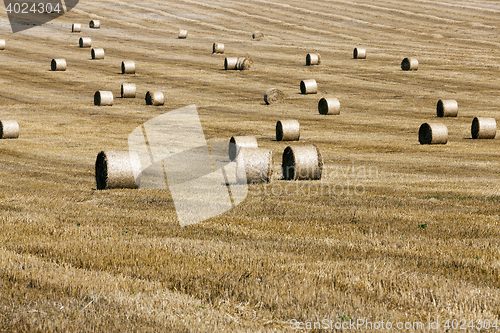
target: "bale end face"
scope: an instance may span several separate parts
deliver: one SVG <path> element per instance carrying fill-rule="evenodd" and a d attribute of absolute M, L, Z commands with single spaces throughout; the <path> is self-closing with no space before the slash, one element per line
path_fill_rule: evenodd
<path fill-rule="evenodd" d="M 267 90 L 264 96 L 264 100 L 267 105 L 274 104 L 281 102 L 284 98 L 284 95 L 282 91 L 278 89 L 274 88 L 271 88 Z"/>
<path fill-rule="evenodd" d="M 104 151 L 101 151 L 97 156 L 95 166 L 95 170 L 96 186 L 97 190 L 103 190 L 107 188 L 108 173 L 107 166 L 107 162 L 106 155 Z"/>
<path fill-rule="evenodd" d="M 447 144 L 448 132 L 447 128 L 444 124 L 438 123 L 425 123 L 420 126 L 419 131 L 419 141 L 421 145 L 428 144 Z"/>

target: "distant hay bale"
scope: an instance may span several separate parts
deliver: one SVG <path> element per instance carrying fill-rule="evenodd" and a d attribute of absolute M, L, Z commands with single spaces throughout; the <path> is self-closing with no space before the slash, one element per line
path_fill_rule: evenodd
<path fill-rule="evenodd" d="M 98 20 L 91 20 L 89 23 L 89 28 L 95 29 L 99 29 L 100 27 L 100 21 Z"/>
<path fill-rule="evenodd" d="M 321 55 L 319 54 L 314 54 L 309 53 L 306 57 L 306 64 L 307 66 L 318 65 L 321 63 Z"/>
<path fill-rule="evenodd" d="M 164 96 L 162 92 L 158 91 L 154 91 L 154 92 L 149 91 L 146 93 L 145 100 L 147 105 L 159 106 L 164 105 Z"/>
<path fill-rule="evenodd" d="M 300 136 L 300 126 L 298 120 L 279 120 L 276 125 L 276 141 L 295 141 L 299 140 Z"/>
<path fill-rule="evenodd" d="M 67 65 L 65 59 L 52 59 L 51 64 L 51 70 L 54 71 L 65 71 L 67 67 Z"/>
<path fill-rule="evenodd" d="M 258 145 L 257 140 L 255 136 L 234 136 L 230 138 L 230 139 L 228 152 L 230 160 L 233 161 L 235 160 L 240 148 L 244 147 L 251 148 L 258 148 Z"/>
<path fill-rule="evenodd" d="M 74 33 L 79 32 L 77 33 L 81 32 L 81 24 L 75 23 L 73 24 L 72 25 L 72 32 Z"/>
<path fill-rule="evenodd" d="M 318 87 L 316 81 L 313 79 L 307 79 L 309 80 L 304 80 L 300 82 L 300 89 L 302 94 L 316 94 L 318 91 Z"/>
<path fill-rule="evenodd" d="M 321 179 L 323 166 L 323 158 L 318 148 L 314 145 L 308 146 L 288 146 L 284 151 L 282 158 L 282 167 L 283 179 L 288 180 L 317 180 Z"/>
<path fill-rule="evenodd" d="M 141 170 L 140 158 L 136 152 L 122 151 L 110 151 L 101 151 L 97 156 L 95 166 L 95 171 L 96 185 L 98 190 L 125 188 L 136 189 L 138 186 L 134 174 L 139 175 Z"/>
<path fill-rule="evenodd" d="M 112 106 L 113 104 L 113 95 L 111 91 L 96 91 L 94 95 L 94 105 L 99 106 Z"/>
<path fill-rule="evenodd" d="M 180 30 L 178 35 L 178 39 L 186 39 L 188 35 L 188 31 L 186 30 Z"/>
<path fill-rule="evenodd" d="M 236 65 L 236 69 L 239 70 L 250 70 L 253 66 L 254 63 L 252 58 L 246 57 L 244 58 L 238 58 L 237 64 Z"/>
<path fill-rule="evenodd" d="M 237 61 L 238 63 L 238 58 L 236 57 L 226 57 L 224 62 L 224 66 L 225 70 L 232 70 L 236 69 Z"/>
<path fill-rule="evenodd" d="M 496 120 L 493 118 L 475 117 L 472 122 L 471 129 L 472 139 L 494 139 L 496 135 Z"/>
<path fill-rule="evenodd" d="M 136 96 L 136 85 L 132 83 L 123 83 L 121 86 L 121 97 L 124 98 L 135 98 Z"/>
<path fill-rule="evenodd" d="M 252 39 L 258 41 L 262 40 L 264 38 L 264 34 L 258 31 L 257 31 L 252 34 Z"/>
<path fill-rule="evenodd" d="M 271 88 L 267 90 L 264 96 L 264 100 L 267 105 L 274 104 L 281 102 L 284 98 L 284 95 L 282 91 L 278 89 L 274 88 Z"/>
<path fill-rule="evenodd" d="M 456 100 L 439 100 L 436 107 L 437 111 L 437 116 L 440 117 L 457 117 L 458 113 L 458 104 Z"/>
<path fill-rule="evenodd" d="M 361 48 L 355 47 L 353 53 L 353 58 L 356 59 L 366 59 L 366 50 L 365 48 Z"/>
<path fill-rule="evenodd" d="M 419 64 L 417 59 L 415 58 L 404 58 L 401 64 L 401 69 L 404 71 L 409 71 L 414 70 L 414 71 L 418 70 L 418 68 Z"/>
<path fill-rule="evenodd" d="M 332 115 L 339 115 L 340 113 L 340 103 L 338 99 L 334 97 L 328 97 L 326 98 L 321 98 L 318 104 L 318 110 L 320 114 L 325 115 L 329 114 Z"/>
<path fill-rule="evenodd" d="M 223 43 L 213 43 L 213 54 L 217 54 L 216 53 L 220 54 L 224 53 L 224 51 L 225 47 Z"/>
<path fill-rule="evenodd" d="M 236 168 L 237 182 L 241 184 L 268 183 L 271 181 L 273 160 L 273 155 L 272 150 L 268 149 L 258 148 L 241 147 L 236 158 Z"/>
<path fill-rule="evenodd" d="M 104 49 L 100 48 L 92 48 L 91 53 L 92 60 L 93 59 L 95 60 L 100 59 L 104 59 L 105 55 Z"/>
<path fill-rule="evenodd" d="M 4 119 L 0 120 L 0 139 L 17 139 L 19 136 L 19 125 L 17 121 L 10 119 Z"/>
<path fill-rule="evenodd" d="M 0 50 L 5 50 L 6 46 L 6 41 L 4 39 L 0 39 Z"/>
<path fill-rule="evenodd" d="M 444 124 L 440 123 L 425 123 L 420 126 L 419 133 L 419 140 L 420 144 L 446 144 L 448 139 L 448 132 L 447 128 Z"/>
<path fill-rule="evenodd" d="M 136 69 L 135 66 L 135 62 L 130 60 L 123 60 L 121 64 L 121 68 L 122 74 L 135 74 Z"/>
<path fill-rule="evenodd" d="M 91 38 L 89 37 L 81 37 L 79 40 L 79 44 L 80 48 L 90 48 L 91 46 Z"/>

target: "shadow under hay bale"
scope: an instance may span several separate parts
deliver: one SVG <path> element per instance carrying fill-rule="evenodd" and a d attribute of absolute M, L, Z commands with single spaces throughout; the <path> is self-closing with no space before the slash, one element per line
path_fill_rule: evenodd
<path fill-rule="evenodd" d="M 0 120 L 0 139 L 17 139 L 19 136 L 19 125 L 17 121 L 9 119 L 4 119 Z"/>
<path fill-rule="evenodd" d="M 136 152 L 122 151 L 114 151 L 101 151 L 97 156 L 95 166 L 95 171 L 96 185 L 98 190 L 124 188 L 137 189 L 138 185 L 134 175 L 139 175 L 141 170 L 141 165 L 139 157 Z"/>
<path fill-rule="evenodd" d="M 328 97 L 326 98 L 321 98 L 318 104 L 318 110 L 320 114 L 325 115 L 339 115 L 340 113 L 340 103 L 338 99 L 334 97 Z"/>
<path fill-rule="evenodd" d="M 264 38 L 264 34 L 258 31 L 252 34 L 252 39 L 258 41 L 262 40 Z"/>
<path fill-rule="evenodd" d="M 124 98 L 135 98 L 136 96 L 136 85 L 131 83 L 123 83 L 121 86 L 121 97 Z"/>
<path fill-rule="evenodd" d="M 420 144 L 446 144 L 448 139 L 448 132 L 447 128 L 444 124 L 440 123 L 425 123 L 420 126 L 419 131 L 419 140 Z"/>
<path fill-rule="evenodd" d="M 353 53 L 353 59 L 366 59 L 366 50 L 365 48 L 361 48 L 355 47 Z"/>
<path fill-rule="evenodd" d="M 276 141 L 298 141 L 300 137 L 300 126 L 298 120 L 279 120 L 276 125 Z"/>
<path fill-rule="evenodd" d="M 230 161 L 234 161 L 240 149 L 240 148 L 244 147 L 251 148 L 258 148 L 258 144 L 257 140 L 255 136 L 234 136 L 230 138 L 230 139 L 228 151 Z"/>
<path fill-rule="evenodd" d="M 308 146 L 288 146 L 284 151 L 282 158 L 282 165 L 283 179 L 288 180 L 317 180 L 321 179 L 323 166 L 323 158 L 318 148 L 314 145 Z"/>
<path fill-rule="evenodd" d="M 123 60 L 121 64 L 121 68 L 122 74 L 135 74 L 136 71 L 135 62 L 130 60 Z"/>
<path fill-rule="evenodd" d="M 258 148 L 241 147 L 236 158 L 236 166 L 237 182 L 241 184 L 268 183 L 271 181 L 273 160 L 272 150 L 268 149 Z"/>
<path fill-rule="evenodd" d="M 306 59 L 306 66 L 319 65 L 321 62 L 321 55 L 319 54 L 313 54 L 309 53 L 311 54 L 307 54 Z"/>
<path fill-rule="evenodd" d="M 316 94 L 318 91 L 318 87 L 316 81 L 313 79 L 307 79 L 309 80 L 304 80 L 300 82 L 300 88 L 301 94 Z"/>
<path fill-rule="evenodd" d="M 158 91 L 154 91 L 154 92 L 149 91 L 146 93 L 145 100 L 147 105 L 159 106 L 164 105 L 164 96 L 162 92 Z"/>
<path fill-rule="evenodd" d="M 79 47 L 82 48 L 90 48 L 91 46 L 91 38 L 89 37 L 81 37 L 79 40 Z"/>
<path fill-rule="evenodd" d="M 471 127 L 471 134 L 473 139 L 494 139 L 496 135 L 496 121 L 494 118 L 474 117 Z"/>
<path fill-rule="evenodd" d="M 94 105 L 99 106 L 112 106 L 113 104 L 113 95 L 111 91 L 96 91 L 94 95 Z"/>
<path fill-rule="evenodd" d="M 51 70 L 54 71 L 66 71 L 67 65 L 65 59 L 52 59 L 51 64 Z"/>
<path fill-rule="evenodd" d="M 91 20 L 89 23 L 89 28 L 95 29 L 99 29 L 100 27 L 100 21 L 98 20 Z"/>
<path fill-rule="evenodd" d="M 180 30 L 178 35 L 178 39 L 186 39 L 188 35 L 188 31 L 186 30 Z"/>
<path fill-rule="evenodd" d="M 104 49 L 100 48 L 92 48 L 91 53 L 91 55 L 92 59 L 96 60 L 100 59 L 104 59 L 105 55 Z"/>
<path fill-rule="evenodd" d="M 223 43 L 213 43 L 213 48 L 212 53 L 215 54 L 220 54 L 224 53 L 225 47 Z"/>
<path fill-rule="evenodd" d="M 437 104 L 436 111 L 437 109 L 437 117 L 457 117 L 458 113 L 458 104 L 456 100 L 439 100 Z"/>
<path fill-rule="evenodd" d="M 419 64 L 417 59 L 415 58 L 404 58 L 401 64 L 401 69 L 404 71 L 414 71 L 418 70 L 418 68 Z"/>
<path fill-rule="evenodd" d="M 279 103 L 284 99 L 284 95 L 282 91 L 278 89 L 274 88 L 271 88 L 267 90 L 264 96 L 264 100 L 267 105 Z"/>
<path fill-rule="evenodd" d="M 81 24 L 75 23 L 73 24 L 72 25 L 72 32 L 74 33 L 81 32 Z"/>

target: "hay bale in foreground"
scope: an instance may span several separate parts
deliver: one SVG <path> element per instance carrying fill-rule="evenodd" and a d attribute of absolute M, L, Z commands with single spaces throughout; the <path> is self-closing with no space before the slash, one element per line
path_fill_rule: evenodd
<path fill-rule="evenodd" d="M 472 122 L 471 129 L 472 139 L 494 139 L 496 135 L 496 120 L 493 118 L 475 117 Z"/>
<path fill-rule="evenodd" d="M 79 40 L 79 47 L 82 48 L 90 48 L 91 46 L 91 38 L 89 37 L 81 37 Z"/>
<path fill-rule="evenodd" d="M 323 164 L 323 158 L 318 148 L 314 145 L 308 146 L 288 146 L 284 151 L 282 158 L 282 165 L 283 179 L 288 180 L 317 180 L 321 179 Z"/>
<path fill-rule="evenodd" d="M 135 62 L 130 60 L 123 60 L 121 64 L 121 68 L 122 74 L 135 74 L 136 69 L 135 64 Z"/>
<path fill-rule="evenodd" d="M 340 113 L 340 103 L 338 99 L 334 97 L 328 97 L 326 98 L 321 98 L 318 104 L 318 110 L 320 114 L 325 115 L 329 114 L 332 115 L 339 115 Z"/>
<path fill-rule="evenodd" d="M 444 124 L 440 123 L 425 123 L 420 126 L 419 131 L 419 140 L 420 144 L 446 144 L 448 137 L 448 132 L 447 128 Z"/>
<path fill-rule="evenodd" d="M 404 71 L 409 71 L 414 70 L 414 71 L 418 70 L 418 68 L 419 64 L 417 59 L 415 58 L 404 58 L 401 64 L 401 69 Z"/>
<path fill-rule="evenodd" d="M 267 90 L 264 96 L 264 100 L 267 105 L 274 104 L 281 102 L 284 98 L 284 95 L 282 91 L 278 89 L 274 88 L 271 88 Z"/>
<path fill-rule="evenodd" d="M 113 95 L 111 91 L 96 91 L 94 95 L 94 105 L 99 106 L 112 106 L 113 104 Z"/>
<path fill-rule="evenodd" d="M 236 168 L 237 182 L 241 184 L 267 183 L 271 182 L 273 158 L 272 150 L 268 149 L 258 148 L 241 147 L 236 158 Z"/>
<path fill-rule="evenodd" d="M 98 20 L 91 20 L 89 23 L 89 28 L 95 29 L 99 29 L 100 27 L 100 21 Z"/>
<path fill-rule="evenodd" d="M 132 83 L 123 83 L 121 86 L 121 97 L 124 98 L 135 98 L 136 96 L 136 85 Z"/>
<path fill-rule="evenodd" d="M 159 106 L 164 105 L 164 96 L 162 92 L 158 91 L 154 91 L 154 92 L 149 91 L 146 93 L 145 100 L 147 105 Z"/>
<path fill-rule="evenodd" d="M 95 60 L 100 59 L 104 59 L 105 55 L 104 49 L 100 48 L 92 48 L 91 53 L 92 60 L 93 59 Z"/>
<path fill-rule="evenodd" d="M 0 139 L 17 139 L 19 136 L 19 125 L 17 121 L 10 119 L 4 119 L 0 120 Z"/>
<path fill-rule="evenodd" d="M 436 108 L 438 117 L 457 117 L 458 113 L 458 104 L 456 100 L 439 100 Z"/>
<path fill-rule="evenodd" d="M 355 47 L 353 53 L 353 59 L 366 59 L 366 50 L 365 48 L 361 48 Z"/>
<path fill-rule="evenodd" d="M 276 125 L 276 141 L 295 141 L 299 140 L 300 136 L 300 126 L 298 120 L 279 120 Z"/>
<path fill-rule="evenodd" d="M 65 71 L 67 67 L 67 65 L 65 59 L 59 58 L 61 59 L 52 59 L 51 62 L 51 70 L 54 71 Z"/>
<path fill-rule="evenodd" d="M 257 31 L 252 34 L 252 39 L 258 41 L 262 40 L 264 38 L 264 34 L 258 31 Z"/>
<path fill-rule="evenodd" d="M 300 82 L 300 89 L 302 94 L 316 94 L 318 91 L 318 87 L 316 81 L 313 79 L 307 79 L 309 80 L 304 80 Z"/>
<path fill-rule="evenodd" d="M 319 54 L 314 54 L 308 53 L 306 57 L 306 66 L 319 65 L 321 62 L 321 55 Z"/>
<path fill-rule="evenodd" d="M 258 148 L 258 146 L 257 139 L 253 136 L 234 136 L 230 138 L 230 139 L 228 152 L 230 161 L 234 161 L 240 149 L 240 148 L 244 147 L 251 148 Z"/>
<path fill-rule="evenodd" d="M 98 190 L 121 188 L 127 188 L 136 189 L 138 186 L 134 174 L 139 175 L 141 170 L 140 158 L 136 152 L 122 151 L 101 151 L 97 156 L 95 166 L 95 171 L 96 185 Z"/>
<path fill-rule="evenodd" d="M 72 26 L 72 32 L 74 33 L 81 32 L 81 24 L 75 23 L 73 23 Z"/>
<path fill-rule="evenodd" d="M 178 39 L 186 39 L 188 35 L 188 31 L 186 30 L 180 30 L 178 35 Z"/>
<path fill-rule="evenodd" d="M 223 43 L 213 43 L 213 54 L 220 54 L 224 53 L 225 47 Z"/>

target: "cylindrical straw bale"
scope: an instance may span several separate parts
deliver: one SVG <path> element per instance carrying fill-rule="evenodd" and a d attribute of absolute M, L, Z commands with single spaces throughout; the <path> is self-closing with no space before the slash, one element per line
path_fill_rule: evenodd
<path fill-rule="evenodd" d="M 135 66 L 135 62 L 130 60 L 124 60 L 123 62 L 122 60 L 121 66 L 122 74 L 135 74 L 135 70 L 136 70 Z"/>
<path fill-rule="evenodd" d="M 288 146 L 284 151 L 282 159 L 282 165 L 283 179 L 288 180 L 317 180 L 321 179 L 323 164 L 323 158 L 318 148 L 314 145 L 308 146 Z"/>
<path fill-rule="evenodd" d="M 252 68 L 253 66 L 253 59 L 246 57 L 244 58 L 238 58 L 237 64 L 236 65 L 236 69 L 239 70 L 248 70 Z"/>
<path fill-rule="evenodd" d="M 96 91 L 94 95 L 94 105 L 99 106 L 112 106 L 113 104 L 113 95 L 111 91 Z"/>
<path fill-rule="evenodd" d="M 89 23 L 89 28 L 98 29 L 100 28 L 100 21 L 98 20 L 91 20 Z"/>
<path fill-rule="evenodd" d="M 355 47 L 353 53 L 353 58 L 356 59 L 366 59 L 366 50 L 365 48 Z"/>
<path fill-rule="evenodd" d="M 136 85 L 132 83 L 123 83 L 121 86 L 121 97 L 124 98 L 135 98 L 136 96 Z"/>
<path fill-rule="evenodd" d="M 316 94 L 318 91 L 318 87 L 316 81 L 313 79 L 307 79 L 309 80 L 304 80 L 300 82 L 300 89 L 302 94 Z"/>
<path fill-rule="evenodd" d="M 253 41 L 254 40 L 255 40 L 259 41 L 263 39 L 264 38 L 264 34 L 258 31 L 257 31 L 252 34 Z"/>
<path fill-rule="evenodd" d="M 178 35 L 178 39 L 186 39 L 188 35 L 188 31 L 186 30 L 180 30 Z"/>
<path fill-rule="evenodd" d="M 141 167 L 140 158 L 136 152 L 122 151 L 102 151 L 97 155 L 95 167 L 95 175 L 97 187 L 98 190 L 121 188 L 129 188 L 134 189 L 138 187 L 134 174 L 140 175 Z"/>
<path fill-rule="evenodd" d="M 148 91 L 145 96 L 146 104 L 149 105 L 159 106 L 164 105 L 164 96 L 162 92 L 158 91 Z"/>
<path fill-rule="evenodd" d="M 79 44 L 80 48 L 90 48 L 91 46 L 91 38 L 89 37 L 81 37 L 79 40 Z"/>
<path fill-rule="evenodd" d="M 446 144 L 448 137 L 448 132 L 447 128 L 444 124 L 440 123 L 425 123 L 420 126 L 419 133 L 419 140 L 420 144 Z"/>
<path fill-rule="evenodd" d="M 251 148 L 258 148 L 257 138 L 256 140 L 255 136 L 234 136 L 230 138 L 229 149 L 229 157 L 231 161 L 234 161 L 240 149 L 240 148 L 244 147 Z"/>
<path fill-rule="evenodd" d="M 54 71 L 65 71 L 67 67 L 67 65 L 65 59 L 52 59 L 51 64 L 51 70 Z"/>
<path fill-rule="evenodd" d="M 226 57 L 224 62 L 224 66 L 225 70 L 232 70 L 236 69 L 236 66 L 238 62 L 238 58 L 236 57 Z"/>
<path fill-rule="evenodd" d="M 4 39 L 0 39 L 0 50 L 5 50 L 6 47 L 6 43 Z"/>
<path fill-rule="evenodd" d="M 496 135 L 496 120 L 493 118 L 475 117 L 472 122 L 471 129 L 472 139 L 494 139 Z"/>
<path fill-rule="evenodd" d="M 214 55 L 216 53 L 220 53 L 220 54 L 224 53 L 224 51 L 225 47 L 223 43 L 214 43 L 213 46 L 213 51 Z"/>
<path fill-rule="evenodd" d="M 104 59 L 105 54 L 104 49 L 100 48 L 92 48 L 91 53 L 92 60 L 93 59 Z"/>
<path fill-rule="evenodd" d="M 300 136 L 300 126 L 298 120 L 279 120 L 276 125 L 276 141 L 295 141 L 299 140 Z"/>
<path fill-rule="evenodd" d="M 436 107 L 437 111 L 437 116 L 440 117 L 457 117 L 458 113 L 458 104 L 456 100 L 439 100 Z"/>
<path fill-rule="evenodd" d="M 404 71 L 418 70 L 418 66 L 419 64 L 417 59 L 415 58 L 404 58 L 401 64 L 401 69 Z"/>
<path fill-rule="evenodd" d="M 319 54 L 313 54 L 309 53 L 311 54 L 307 54 L 306 59 L 306 65 L 308 66 L 315 65 L 319 65 L 321 62 L 321 55 Z"/>
<path fill-rule="evenodd" d="M 73 23 L 75 24 L 72 24 L 72 31 L 73 33 L 80 32 L 81 32 L 81 24 L 77 23 Z"/>
<path fill-rule="evenodd" d="M 19 137 L 19 126 L 17 121 L 9 119 L 4 119 L 0 120 L 0 139 L 15 139 Z"/>
<path fill-rule="evenodd" d="M 270 149 L 257 148 L 241 147 L 236 158 L 236 168 L 237 182 L 241 184 L 264 183 L 270 183 L 273 169 L 272 167 L 273 163 L 272 159 L 273 155 Z"/>
<path fill-rule="evenodd" d="M 329 114 L 332 115 L 339 115 L 340 113 L 340 103 L 338 99 L 334 97 L 328 97 L 326 98 L 321 98 L 318 104 L 318 110 L 320 114 L 325 115 Z"/>
<path fill-rule="evenodd" d="M 284 98 L 284 95 L 282 91 L 278 89 L 274 88 L 271 88 L 267 90 L 264 96 L 264 100 L 267 105 L 273 104 L 281 102 Z"/>

